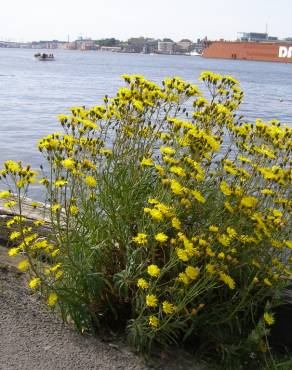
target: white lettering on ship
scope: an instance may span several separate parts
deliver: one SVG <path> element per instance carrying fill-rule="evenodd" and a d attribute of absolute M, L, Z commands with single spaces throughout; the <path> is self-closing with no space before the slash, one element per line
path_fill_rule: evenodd
<path fill-rule="evenodd" d="M 292 47 L 280 46 L 279 49 L 279 58 L 292 58 Z"/>

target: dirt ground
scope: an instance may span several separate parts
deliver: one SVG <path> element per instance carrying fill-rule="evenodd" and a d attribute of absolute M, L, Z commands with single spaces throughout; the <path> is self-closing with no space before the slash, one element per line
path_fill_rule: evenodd
<path fill-rule="evenodd" d="M 16 260 L 11 261 L 10 257 L 7 257 L 7 249 L 0 246 L 0 370 L 57 370 L 61 369 L 68 370 L 78 369 L 83 370 L 112 370 L 116 369 L 139 370 L 149 369 L 182 370 L 199 370 L 192 359 L 184 354 L 175 354 L 171 357 L 166 354 L 166 358 L 148 361 L 139 356 L 131 349 L 124 344 L 116 341 L 107 341 L 89 336 L 83 336 L 79 334 L 72 328 L 63 324 L 59 317 L 48 309 L 39 299 L 37 295 L 32 293 L 26 286 L 24 275 L 18 272 L 14 267 Z"/>

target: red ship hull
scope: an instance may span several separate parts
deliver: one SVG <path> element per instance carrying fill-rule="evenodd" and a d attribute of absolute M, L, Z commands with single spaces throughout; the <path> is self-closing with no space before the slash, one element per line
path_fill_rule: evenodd
<path fill-rule="evenodd" d="M 292 43 L 280 42 L 275 43 L 263 42 L 237 42 L 217 41 L 212 43 L 205 48 L 202 55 L 206 58 L 220 58 L 224 59 L 245 60 L 264 61 L 277 62 L 292 63 Z"/>

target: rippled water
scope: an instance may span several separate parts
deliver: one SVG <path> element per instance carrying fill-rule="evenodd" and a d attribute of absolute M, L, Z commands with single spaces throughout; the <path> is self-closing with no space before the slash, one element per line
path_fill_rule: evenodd
<path fill-rule="evenodd" d="M 292 64 L 286 64 L 208 59 L 197 57 L 153 55 L 125 54 L 94 52 L 65 51 L 59 50 L 54 51 L 55 62 L 40 62 L 33 59 L 34 50 L 8 49 L 0 49 L 0 162 L 6 159 L 21 159 L 36 166 L 40 163 L 41 159 L 35 145 L 37 140 L 43 136 L 59 129 L 56 118 L 57 114 L 64 113 L 73 105 L 84 105 L 88 106 L 100 103 L 105 94 L 112 95 L 116 92 L 117 88 L 123 85 L 120 75 L 124 73 L 139 73 L 156 82 L 160 82 L 164 77 L 177 75 L 191 82 L 195 82 L 202 70 L 207 70 L 232 75 L 240 81 L 245 94 L 245 98 L 241 110 L 249 120 L 260 118 L 268 120 L 274 118 L 292 126 Z"/>

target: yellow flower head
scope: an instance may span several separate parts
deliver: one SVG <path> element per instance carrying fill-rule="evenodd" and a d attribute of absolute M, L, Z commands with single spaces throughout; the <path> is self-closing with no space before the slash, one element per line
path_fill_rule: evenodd
<path fill-rule="evenodd" d="M 185 272 L 188 278 L 192 280 L 198 279 L 197 278 L 200 272 L 200 269 L 198 267 L 188 266 L 187 266 L 185 270 Z"/>
<path fill-rule="evenodd" d="M 166 147 L 162 146 L 160 147 L 160 151 L 162 154 L 171 155 L 175 154 L 176 151 L 174 151 L 176 150 L 170 147 Z"/>
<path fill-rule="evenodd" d="M 58 298 L 57 294 L 55 292 L 51 292 L 48 297 L 48 301 L 47 301 L 49 306 L 52 307 L 56 305 Z"/>
<path fill-rule="evenodd" d="M 15 248 L 10 248 L 8 252 L 8 254 L 10 257 L 15 256 L 21 251 L 21 248 L 17 247 L 13 247 Z"/>
<path fill-rule="evenodd" d="M 157 209 L 150 209 L 149 213 L 152 218 L 158 221 L 163 219 L 163 215 L 161 211 Z"/>
<path fill-rule="evenodd" d="M 7 198 L 11 195 L 9 191 L 3 191 L 1 192 L 0 193 L 0 199 L 2 199 Z"/>
<path fill-rule="evenodd" d="M 92 176 L 87 176 L 85 179 L 85 183 L 90 187 L 94 187 L 98 184 L 97 183 L 96 179 Z"/>
<path fill-rule="evenodd" d="M 157 317 L 152 315 L 152 316 L 149 317 L 149 325 L 155 328 L 157 328 L 159 323 L 159 321 Z"/>
<path fill-rule="evenodd" d="M 31 289 L 35 289 L 39 286 L 40 282 L 40 279 L 38 278 L 34 278 L 29 281 L 29 286 Z"/>
<path fill-rule="evenodd" d="M 178 277 L 178 280 L 186 285 L 189 284 L 190 281 L 187 275 L 185 274 L 187 273 L 180 273 Z"/>
<path fill-rule="evenodd" d="M 138 233 L 137 236 L 132 238 L 132 239 L 135 243 L 143 245 L 147 243 L 147 234 L 142 233 Z"/>
<path fill-rule="evenodd" d="M 172 220 L 172 225 L 175 229 L 180 230 L 181 228 L 181 224 L 180 220 L 176 217 L 175 216 Z"/>
<path fill-rule="evenodd" d="M 250 196 L 246 196 L 248 197 L 243 197 L 240 202 L 240 204 L 242 207 L 249 208 L 253 208 L 257 205 L 258 201 L 258 199 L 254 197 Z"/>
<path fill-rule="evenodd" d="M 155 240 L 161 243 L 163 243 L 167 241 L 168 240 L 168 236 L 166 234 L 162 233 L 159 233 L 155 235 Z"/>
<path fill-rule="evenodd" d="M 153 264 L 152 264 L 148 266 L 147 270 L 148 274 L 152 277 L 158 277 L 160 273 L 160 269 L 157 265 Z"/>
<path fill-rule="evenodd" d="M 66 158 L 66 159 L 62 161 L 62 165 L 66 168 L 68 169 L 72 169 L 75 165 L 75 163 L 74 159 L 70 158 Z"/>
<path fill-rule="evenodd" d="M 20 271 L 26 271 L 28 269 L 29 265 L 29 261 L 27 260 L 28 259 L 24 260 L 20 262 L 19 262 L 17 266 Z"/>
<path fill-rule="evenodd" d="M 189 258 L 188 254 L 186 250 L 181 248 L 176 248 L 176 253 L 178 258 L 183 261 L 186 262 L 190 259 Z"/>
<path fill-rule="evenodd" d="M 155 295 L 151 294 L 150 295 L 146 295 L 146 305 L 149 307 L 157 307 L 157 297 Z"/>
<path fill-rule="evenodd" d="M 154 164 L 152 158 L 146 158 L 144 157 L 140 163 L 141 163 L 141 166 L 152 166 Z"/>
<path fill-rule="evenodd" d="M 174 305 L 167 301 L 164 301 L 162 305 L 164 313 L 168 314 L 172 314 L 175 310 L 175 309 Z"/>
<path fill-rule="evenodd" d="M 142 289 L 148 289 L 149 285 L 147 281 L 145 279 L 141 278 L 139 280 L 138 278 L 137 285 L 138 287 Z"/>
<path fill-rule="evenodd" d="M 231 189 L 225 181 L 222 181 L 220 184 L 220 189 L 223 194 L 227 196 L 230 196 L 232 194 L 232 190 Z"/>
<path fill-rule="evenodd" d="M 59 204 L 55 204 L 51 206 L 52 212 L 55 213 L 59 210 L 61 209 L 61 205 Z"/>
<path fill-rule="evenodd" d="M 222 272 L 219 273 L 220 279 L 220 280 L 224 282 L 231 290 L 235 289 L 235 281 L 228 275 Z"/>
<path fill-rule="evenodd" d="M 197 201 L 204 204 L 206 201 L 205 197 L 199 192 L 201 191 L 196 190 L 192 190 L 191 193 Z"/>
<path fill-rule="evenodd" d="M 21 233 L 17 231 L 14 231 L 10 233 L 9 238 L 11 240 L 13 240 L 19 238 L 21 235 Z"/>
<path fill-rule="evenodd" d="M 79 212 L 79 210 L 77 206 L 76 205 L 72 205 L 69 207 L 69 211 L 72 216 L 73 214 L 73 216 L 78 214 Z"/>
<path fill-rule="evenodd" d="M 266 324 L 270 326 L 273 325 L 275 323 L 275 319 L 274 319 L 273 315 L 267 312 L 265 312 L 263 317 L 265 322 L 268 323 Z"/>

